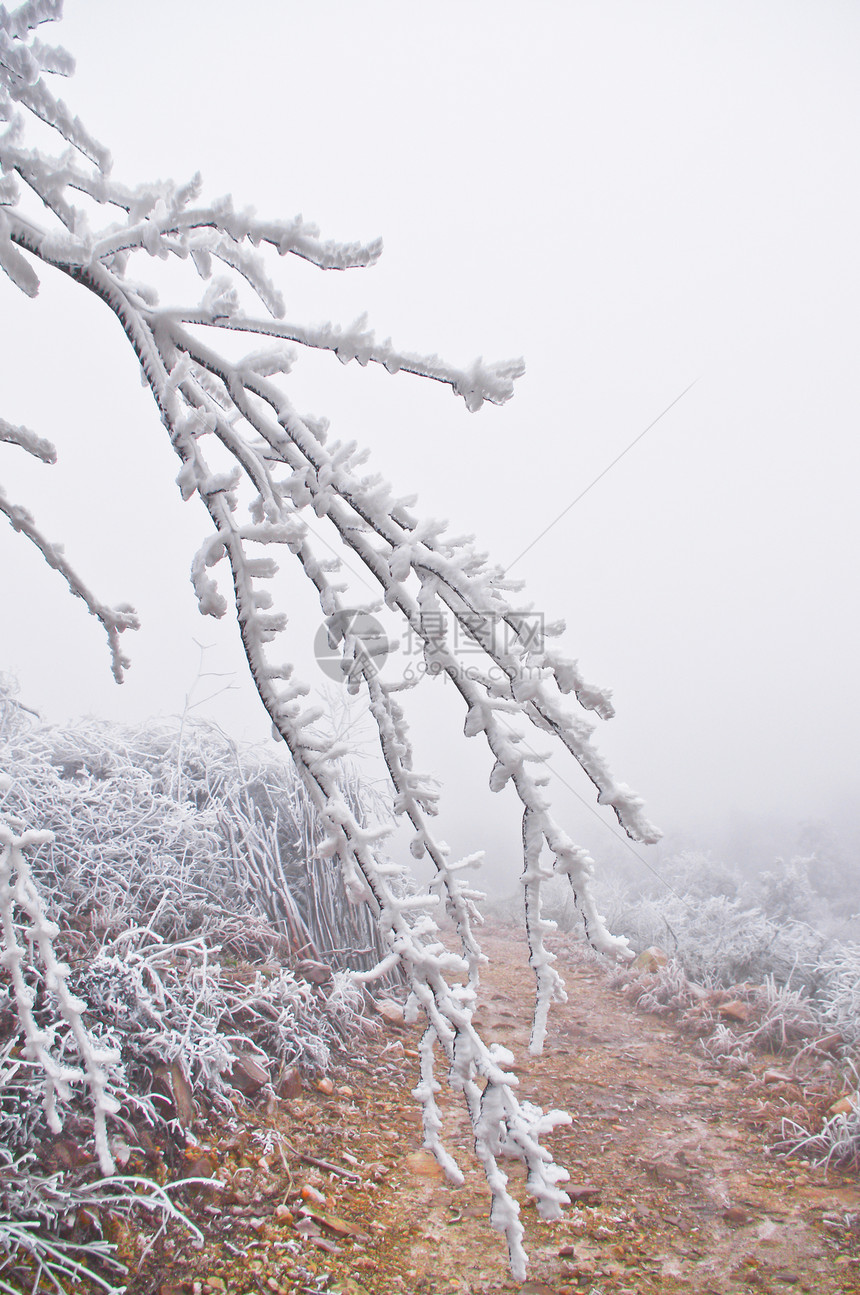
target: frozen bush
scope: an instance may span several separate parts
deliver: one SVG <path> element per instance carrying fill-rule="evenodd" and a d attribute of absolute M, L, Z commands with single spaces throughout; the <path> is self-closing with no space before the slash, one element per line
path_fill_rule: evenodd
<path fill-rule="evenodd" d="M 213 724 L 165 722 L 132 728 L 91 721 L 64 728 L 39 723 L 16 699 L 12 682 L 0 679 L 0 768 L 14 769 L 14 782 L 0 798 L 0 814 L 19 827 L 35 823 L 53 835 L 31 864 L 43 894 L 68 934 L 107 939 L 136 924 L 167 940 L 178 941 L 202 932 L 240 956 L 262 945 L 327 957 L 336 965 L 373 966 L 382 954 L 376 927 L 364 908 L 349 903 L 333 863 L 319 852 L 326 832 L 294 767 L 256 748 L 240 748 Z M 341 762 L 342 793 L 368 829 L 388 818 L 389 810 L 379 795 L 363 789 L 352 768 Z"/>

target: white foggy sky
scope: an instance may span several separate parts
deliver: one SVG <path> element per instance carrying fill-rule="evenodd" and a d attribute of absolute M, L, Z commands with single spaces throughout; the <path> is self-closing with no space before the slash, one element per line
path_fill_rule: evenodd
<path fill-rule="evenodd" d="M 297 407 L 330 417 L 334 435 L 372 446 L 374 466 L 457 533 L 472 529 L 497 561 L 508 565 L 692 380 L 697 384 L 515 567 L 537 608 L 569 622 L 565 645 L 591 679 L 614 688 L 617 717 L 595 735 L 619 777 L 636 788 L 667 833 L 760 812 L 798 820 L 835 813 L 856 799 L 858 368 L 860 13 L 851 3 L 503 3 L 332 3 L 67 0 L 64 22 L 41 33 L 71 50 L 79 67 L 62 96 L 114 154 L 116 176 L 128 182 L 202 172 L 207 196 L 225 192 L 271 216 L 306 214 L 331 238 L 385 238 L 383 261 L 370 270 L 326 275 L 293 259 L 275 265 L 290 318 L 350 321 L 366 309 L 379 336 L 459 362 L 524 355 L 528 369 L 509 405 L 470 415 L 445 387 L 308 355 L 288 380 Z M 186 571 L 208 521 L 173 485 L 178 466 L 116 322 L 80 289 L 47 276 L 35 303 L 0 281 L 1 415 L 55 440 L 62 462 L 53 470 L 3 453 L 0 482 L 55 537 L 105 600 L 133 602 L 145 624 L 126 640 L 134 663 L 121 690 L 112 685 L 101 631 L 9 529 L 0 530 L 3 607 L 0 666 L 18 673 L 24 698 L 58 721 L 86 711 L 130 720 L 179 711 L 198 667 L 194 637 L 214 646 L 206 666 L 234 674 L 240 689 L 209 709 L 236 733 L 263 735 L 232 627 L 199 619 Z M 418 700 L 416 764 L 450 780 L 455 846 L 474 849 L 511 811 L 482 791 L 490 761 L 461 738 L 461 716 L 442 731 L 447 701 L 437 684 L 428 704 Z M 309 683 L 324 683 L 306 649 L 319 616 L 296 576 L 289 645 Z M 558 756 L 552 764 L 591 803 L 591 784 Z M 571 801 L 572 831 L 589 816 Z"/>

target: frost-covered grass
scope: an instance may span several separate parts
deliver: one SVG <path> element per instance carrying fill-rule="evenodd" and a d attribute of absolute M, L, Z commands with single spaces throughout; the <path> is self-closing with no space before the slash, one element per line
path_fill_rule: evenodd
<path fill-rule="evenodd" d="M 813 1159 L 817 1165 L 825 1167 L 836 1166 L 847 1169 L 860 1169 L 860 1099 L 855 1099 L 850 1111 L 841 1111 L 831 1115 L 817 1132 L 811 1131 L 802 1124 L 789 1120 L 783 1121 L 782 1140 L 778 1149 L 784 1153 L 793 1154 L 803 1154 Z"/>
<path fill-rule="evenodd" d="M 114 1290 L 116 1275 L 103 1239 L 64 1233 L 64 1219 L 83 1208 L 92 1219 L 130 1209 L 180 1217 L 158 1185 L 141 1186 L 112 1172 L 125 1151 L 153 1135 L 181 1149 L 194 1116 L 182 1108 L 180 1086 L 195 1109 L 233 1117 L 249 1064 L 260 1081 L 293 1066 L 311 1073 L 328 1069 L 334 1052 L 366 1025 L 366 996 L 342 967 L 374 965 L 380 958 L 377 934 L 367 917 L 350 905 L 317 848 L 323 834 L 294 773 L 254 750 L 240 749 L 215 728 L 189 723 L 126 728 L 91 721 L 67 729 L 43 724 L 18 702 L 9 681 L 0 681 L 0 907 L 3 923 L 0 962 L 0 1146 L 5 1147 L 0 1215 L 0 1291 L 38 1271 L 60 1291 L 87 1269 L 104 1290 Z M 43 1172 L 40 1165 L 60 1135 L 79 1150 L 87 1168 L 71 1177 Z M 344 768 L 344 791 L 357 815 L 385 815 L 384 804 L 358 800 L 356 779 Z M 98 1180 L 94 1152 L 106 1177 Z"/>
<path fill-rule="evenodd" d="M 113 1295 L 124 1292 L 124 1265 L 117 1259 L 112 1246 L 100 1235 L 103 1219 L 132 1218 L 148 1213 L 163 1229 L 169 1221 L 176 1221 L 200 1239 L 199 1230 L 172 1200 L 170 1191 L 147 1179 L 131 1176 L 115 1176 L 90 1183 L 71 1181 L 60 1173 L 44 1174 L 34 1166 L 32 1153 L 15 1159 L 6 1149 L 0 1148 L 0 1281 L 0 1291 L 18 1295 L 23 1291 L 54 1290 L 60 1295 L 83 1286 Z"/>
<path fill-rule="evenodd" d="M 0 682 L 0 767 L 13 775 L 11 787 L 0 798 L 0 815 L 15 830 L 39 828 L 55 835 L 33 860 L 33 869 L 45 902 L 68 930 L 104 941 L 135 926 L 170 942 L 201 935 L 234 957 L 256 956 L 274 946 L 357 967 L 374 965 L 381 953 L 374 925 L 362 907 L 349 905 L 333 864 L 318 854 L 324 833 L 307 795 L 292 767 L 255 748 L 240 748 L 215 726 L 188 722 L 163 722 L 129 729 L 91 720 L 66 729 L 38 723 L 16 702 L 11 685 Z M 363 822 L 387 819 L 387 807 L 345 765 L 341 768 L 343 794 Z"/>

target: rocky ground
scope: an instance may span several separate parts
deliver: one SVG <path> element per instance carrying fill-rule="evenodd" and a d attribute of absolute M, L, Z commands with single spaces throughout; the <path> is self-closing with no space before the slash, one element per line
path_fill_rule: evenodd
<path fill-rule="evenodd" d="M 554 1156 L 570 1170 L 572 1202 L 559 1223 L 541 1223 L 512 1168 L 523 1213 L 531 1269 L 525 1285 L 511 1280 L 504 1241 L 487 1222 L 488 1198 L 480 1174 L 469 1165 L 470 1127 L 451 1096 L 446 1098 L 450 1144 L 468 1175 L 465 1187 L 453 1188 L 421 1146 L 420 1117 L 410 1091 L 417 1079 L 417 1032 L 398 1024 L 357 1044 L 354 1055 L 318 1087 L 306 1086 L 292 1096 L 249 1104 L 232 1127 L 195 1127 L 200 1146 L 187 1150 L 187 1172 L 212 1181 L 185 1189 L 185 1207 L 206 1235 L 202 1248 L 172 1227 L 142 1255 L 142 1237 L 118 1222 L 115 1238 L 131 1264 L 130 1295 L 309 1294 L 370 1295 L 490 1295 L 494 1292 L 671 1295 L 675 1292 L 806 1291 L 819 1295 L 860 1290 L 860 1185 L 856 1176 L 769 1154 L 784 1115 L 816 1122 L 835 1098 L 835 1067 L 825 1065 L 815 1081 L 794 1082 L 781 1058 L 758 1056 L 750 1068 L 729 1069 L 706 1058 L 695 1037 L 672 1018 L 642 1013 L 579 944 L 562 939 L 555 942 L 570 1001 L 552 1010 L 545 1054 L 531 1059 L 527 1051 L 532 985 L 524 948 L 512 932 L 499 929 L 482 940 L 492 962 L 484 976 L 480 1020 L 487 1036 L 514 1050 L 523 1097 L 571 1112 L 573 1125 L 555 1131 L 551 1143 Z"/>

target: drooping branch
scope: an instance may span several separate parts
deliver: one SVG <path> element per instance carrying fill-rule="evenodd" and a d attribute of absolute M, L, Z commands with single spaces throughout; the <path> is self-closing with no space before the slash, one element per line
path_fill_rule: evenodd
<path fill-rule="evenodd" d="M 111 608 L 97 598 L 66 559 L 61 546 L 50 542 L 37 527 L 31 514 L 21 506 L 11 503 L 0 488 L 0 512 L 6 516 L 14 530 L 26 536 L 40 552 L 47 564 L 63 577 L 71 593 L 83 601 L 89 611 L 103 626 L 108 638 L 113 674 L 118 683 L 122 682 L 131 660 L 121 650 L 120 636 L 126 629 L 139 629 L 139 621 L 134 609 L 126 604 Z"/>
<path fill-rule="evenodd" d="M 565 1174 L 540 1141 L 565 1116 L 518 1102 L 510 1054 L 484 1042 L 472 1021 L 482 955 L 474 933 L 477 895 L 460 880 L 476 857 L 454 861 L 429 822 L 437 813 L 438 786 L 415 770 L 399 685 L 384 682 L 378 663 L 387 650 L 384 629 L 369 638 L 355 614 L 392 616 L 419 643 L 425 670 L 445 677 L 463 700 L 466 737 L 482 736 L 492 757 L 491 791 L 512 787 L 523 811 L 525 921 L 537 986 L 531 1050 L 542 1048 L 550 1002 L 565 993 L 544 938 L 554 927 L 541 914 L 541 883 L 555 873 L 569 877 L 595 947 L 623 957 L 627 946 L 608 932 L 590 893 L 593 862 L 554 819 L 547 792 L 546 754 L 531 745 L 549 742 L 577 762 L 631 838 L 657 840 L 637 796 L 617 781 L 592 744 L 590 724 L 567 709 L 565 695 L 605 720 L 613 714 L 609 693 L 587 684 L 576 665 L 545 642 L 564 627 L 536 625 L 530 609 L 510 601 L 514 587 L 468 539 L 449 538 L 442 524 L 418 520 L 378 475 L 361 473 L 364 457 L 353 445 L 329 444 L 323 427 L 297 414 L 283 387 L 294 358 L 283 342 L 448 383 L 471 410 L 510 399 L 522 362 L 457 366 L 378 342 L 363 316 L 349 328 L 283 322 L 284 302 L 260 246 L 301 257 L 324 269 L 355 268 L 375 261 L 382 245 L 324 242 L 305 221 L 263 221 L 223 200 L 200 204 L 201 181 L 126 187 L 113 178 L 107 152 L 48 90 L 43 74 L 70 71 L 70 60 L 31 38 L 32 28 L 60 13 L 58 0 L 33 0 L 10 15 L 0 8 L 0 109 L 10 121 L 0 141 L 0 267 L 27 296 L 39 290 L 34 262 L 56 269 L 97 296 L 114 314 L 133 348 L 181 465 L 177 479 L 183 498 L 200 497 L 213 527 L 192 563 L 192 581 L 202 614 L 223 616 L 229 605 L 211 572 L 226 560 L 241 639 L 256 691 L 303 780 L 326 834 L 320 851 L 338 862 L 347 892 L 373 913 L 385 954 L 366 980 L 397 963 L 409 978 L 409 1015 L 425 1017 L 417 1095 L 423 1106 L 425 1143 L 456 1182 L 462 1173 L 442 1142 L 434 1063 L 437 1047 L 471 1117 L 477 1155 L 493 1195 L 492 1221 L 507 1237 L 513 1270 L 523 1275 L 522 1225 L 497 1158 L 514 1154 L 528 1166 L 528 1186 L 544 1218 L 559 1215 Z M 398 884 L 404 871 L 382 852 L 382 831 L 361 823 L 338 784 L 338 745 L 319 732 L 319 712 L 305 704 L 309 689 L 268 652 L 287 622 L 269 587 L 280 565 L 271 552 L 281 553 L 311 581 L 350 690 L 365 692 L 398 815 L 412 826 L 412 855 L 430 858 L 437 875 L 427 895 L 415 897 Z M 146 257 L 190 263 L 206 285 L 200 303 L 163 309 L 153 288 L 127 272 Z M 358 560 L 376 583 L 380 604 L 351 608 L 332 576 L 338 564 L 319 558 L 306 517 L 314 518 L 338 551 Z M 108 629 L 116 668 L 116 635 L 135 622 L 126 608 L 111 612 L 93 599 L 23 511 L 0 500 L 3 511 L 61 573 Z M 278 349 L 233 361 L 207 340 L 212 332 L 261 335 L 276 340 Z M 23 109 L 55 129 L 70 147 L 55 159 L 25 146 Z M 446 949 L 431 915 L 442 899 L 459 935 L 460 953 Z M 0 438 L 44 457 L 34 435 L 0 422 Z M 477 662 L 465 671 L 456 651 L 455 631 L 474 644 Z M 271 317 L 259 319 L 243 305 L 251 294 Z M 23 206 L 40 202 L 47 224 Z M 90 223 L 107 209 L 112 218 L 99 229 Z M 232 467 L 214 469 L 226 452 Z M 83 194 L 86 212 L 70 200 Z"/>

